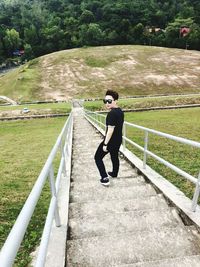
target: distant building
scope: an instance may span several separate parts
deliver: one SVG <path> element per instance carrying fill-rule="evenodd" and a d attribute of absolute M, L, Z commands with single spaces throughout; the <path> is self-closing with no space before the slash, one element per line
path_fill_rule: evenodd
<path fill-rule="evenodd" d="M 148 30 L 151 34 L 152 33 L 163 31 L 161 28 L 155 27 L 152 27 L 148 28 Z"/>
<path fill-rule="evenodd" d="M 187 36 L 189 34 L 190 30 L 190 28 L 186 26 L 182 26 L 180 29 L 180 36 L 183 37 Z"/>
<path fill-rule="evenodd" d="M 161 27 L 151 26 L 146 26 L 145 29 L 147 32 L 152 33 L 165 32 L 165 29 L 159 28 Z"/>

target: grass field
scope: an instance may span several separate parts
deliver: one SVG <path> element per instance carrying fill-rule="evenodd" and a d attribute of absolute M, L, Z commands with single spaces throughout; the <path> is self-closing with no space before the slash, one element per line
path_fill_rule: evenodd
<path fill-rule="evenodd" d="M 26 115 L 30 116 L 31 115 L 50 114 L 57 114 L 70 113 L 71 109 L 71 103 L 69 102 L 65 103 L 53 103 L 35 104 L 31 104 L 12 106 L 14 105 L 4 106 L 0 106 L 0 117 L 5 117 L 22 116 Z M 25 114 L 23 112 L 23 108 L 28 108 L 30 112 Z"/>
<path fill-rule="evenodd" d="M 195 95 L 187 96 L 181 95 L 183 96 L 172 96 L 152 97 L 135 98 L 119 99 L 118 103 L 121 108 L 124 109 L 137 109 L 144 108 L 161 107 L 174 106 L 183 105 L 196 104 L 200 104 L 200 95 Z M 102 101 L 103 100 L 97 100 L 95 101 L 86 101 L 84 102 L 84 106 L 85 108 L 90 110 L 95 111 L 105 110 L 105 106 Z"/>
<path fill-rule="evenodd" d="M 188 109 L 161 111 L 151 111 L 145 112 L 125 113 L 125 119 L 130 122 L 153 129 L 177 136 L 200 142 L 200 126 L 199 122 L 200 114 L 200 108 L 191 108 L 193 109 Z M 200 153 L 199 149 L 185 145 L 160 137 L 150 134 L 149 139 L 149 144 L 148 149 L 159 156 L 167 160 L 176 166 L 196 177 L 197 177 L 200 170 Z M 149 158 L 147 163 L 154 169 L 170 181 L 184 192 L 187 196 L 191 198 L 193 194 L 194 186 L 171 170 L 152 158 Z M 135 130 L 128 128 L 127 133 L 130 138 L 137 143 L 144 146 L 144 133 L 139 130 Z M 142 159 L 143 157 L 142 153 L 138 149 L 134 149 L 129 145 L 128 147 L 139 157 Z"/>
<path fill-rule="evenodd" d="M 42 77 L 41 78 L 40 69 L 40 62 L 38 58 L 37 58 L 20 67 L 13 70 L 9 72 L 4 75 L 0 76 L 0 88 L 1 86 L 0 93 L 2 95 L 9 96 L 18 101 L 24 100 L 38 100 L 40 95 L 40 85 Z"/>
<path fill-rule="evenodd" d="M 52 148 L 67 118 L 52 118 L 50 119 L 39 119 L 23 121 L 0 122 L 0 159 L 1 157 L 0 166 L 0 247 L 3 244 L 22 207 L 34 184 Z M 30 253 L 39 241 L 49 202 L 49 195 L 50 197 L 48 182 L 47 182 L 43 193 L 27 232 L 23 243 L 18 255 L 15 266 L 22 267 L 26 266 L 30 259 Z M 55 163 L 55 169 L 57 168 L 58 162 L 58 157 Z"/>
<path fill-rule="evenodd" d="M 199 93 L 200 89 L 199 85 L 200 81 L 199 71 L 200 67 L 200 51 L 194 51 L 147 46 L 127 45 L 115 45 L 117 46 L 95 47 L 91 47 L 67 50 L 53 53 L 37 58 L 18 68 L 4 75 L 0 76 L 0 95 L 4 95 L 19 102 L 30 100 L 48 100 L 52 99 L 63 100 L 75 98 L 84 98 L 99 97 L 104 94 L 108 88 L 117 90 L 121 96 L 126 96 L 183 93 Z"/>

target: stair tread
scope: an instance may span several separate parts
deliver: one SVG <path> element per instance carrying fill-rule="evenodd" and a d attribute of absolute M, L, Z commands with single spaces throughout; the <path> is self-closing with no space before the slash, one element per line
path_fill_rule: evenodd
<path fill-rule="evenodd" d="M 110 178 L 110 187 L 116 186 L 114 187 L 130 186 L 139 185 L 143 185 L 147 184 L 142 176 L 138 176 L 137 174 L 137 177 L 131 176 L 127 176 L 115 178 Z M 88 182 L 88 180 L 84 181 L 82 180 L 78 182 L 77 181 L 73 182 L 71 182 L 70 187 L 71 190 L 80 190 L 80 189 L 84 190 L 85 187 L 85 190 L 91 190 L 95 188 L 96 191 L 97 184 L 98 182 L 98 186 L 100 185 L 99 183 L 100 179 L 96 177 L 94 179 Z M 72 178 L 73 180 L 73 177 Z"/>
<path fill-rule="evenodd" d="M 114 266 L 117 267 L 199 267 L 200 265 L 200 255 L 195 255 L 191 256 L 183 257 L 179 258 L 167 259 L 157 261 L 145 262 L 141 262 L 133 264 L 129 264 Z"/>
<path fill-rule="evenodd" d="M 180 224 L 181 226 L 181 220 L 178 216 L 175 210 L 161 210 L 157 211 L 153 210 L 147 210 L 133 211 L 120 213 L 116 213 L 106 214 L 106 216 L 99 215 L 94 217 L 84 218 L 69 219 L 70 235 L 70 239 L 75 239 L 95 236 L 99 236 L 107 234 L 118 233 L 143 231 L 148 230 L 158 229 L 162 227 L 176 227 Z"/>
<path fill-rule="evenodd" d="M 130 199 L 139 198 L 144 196 L 156 195 L 156 192 L 151 185 L 138 185 L 126 187 L 122 187 L 112 186 L 106 187 L 102 185 L 101 185 L 99 181 L 96 181 L 96 188 L 95 186 L 93 190 L 88 190 L 82 191 L 84 190 L 80 187 L 75 188 L 77 189 L 71 189 L 70 192 L 70 202 L 92 202 L 96 201 L 97 202 L 103 200 L 126 199 Z"/>
<path fill-rule="evenodd" d="M 196 232 L 194 228 L 185 228 L 180 226 L 176 228 L 165 228 L 141 232 L 116 234 L 107 236 L 101 236 L 81 239 L 73 240 L 68 240 L 67 245 L 67 260 L 68 266 L 73 267 L 73 266 L 90 267 L 111 266 L 127 264 L 131 264 L 139 262 L 160 260 L 168 258 L 181 257 L 195 255 L 200 252 L 199 241 L 196 236 Z"/>
<path fill-rule="evenodd" d="M 71 176 L 72 180 L 74 180 L 77 182 L 81 181 L 79 182 L 86 181 L 84 182 L 99 180 L 100 178 L 99 174 L 95 166 L 92 167 L 94 168 L 90 168 L 90 172 L 88 172 L 88 170 L 83 163 L 80 163 L 80 164 L 82 167 L 82 169 L 80 169 L 76 168 L 77 165 L 73 167 L 72 173 Z M 134 169 L 127 170 L 123 171 L 123 169 L 120 169 L 119 172 L 118 178 L 121 179 L 128 177 L 134 177 L 132 178 L 138 177 L 138 175 Z M 90 165 L 89 161 L 87 164 Z M 108 170 L 112 168 L 107 168 Z"/>
<path fill-rule="evenodd" d="M 164 209 L 168 209 L 168 206 L 162 195 L 155 195 L 153 196 L 149 196 L 148 199 L 145 195 L 143 198 L 137 199 L 114 200 L 102 200 L 99 202 L 85 202 L 87 203 L 80 202 L 70 203 L 69 208 L 69 212 L 70 218 L 83 217 L 88 217 L 93 216 L 102 215 L 105 213 L 111 213 L 137 210 L 158 209 L 156 210 Z"/>
<path fill-rule="evenodd" d="M 77 113 L 74 119 L 74 132 L 73 155 L 72 171 L 71 176 L 72 180 L 70 193 L 69 214 L 69 222 L 68 237 L 72 239 L 67 240 L 67 250 L 66 265 L 72 267 L 115 267 L 195 267 L 200 266 L 200 239 L 194 227 L 190 227 L 184 226 L 182 222 L 174 210 L 168 206 L 164 198 L 156 193 L 155 189 L 149 184 L 145 184 L 144 179 L 139 178 L 136 170 L 125 161 L 120 159 L 120 165 L 119 176 L 122 178 L 116 181 L 111 179 L 111 184 L 108 188 L 101 185 L 99 181 L 99 174 L 94 161 L 94 155 L 97 147 L 100 142 L 99 134 L 95 133 L 92 126 Z M 104 160 L 107 171 L 111 170 L 112 165 L 108 154 Z M 85 140 L 90 144 L 86 150 Z"/>

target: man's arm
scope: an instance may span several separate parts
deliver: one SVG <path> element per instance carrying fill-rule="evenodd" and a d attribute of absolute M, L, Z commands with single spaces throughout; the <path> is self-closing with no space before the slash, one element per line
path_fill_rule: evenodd
<path fill-rule="evenodd" d="M 104 144 L 107 145 L 111 138 L 113 134 L 115 126 L 112 126 L 108 125 L 108 129 L 105 137 Z"/>

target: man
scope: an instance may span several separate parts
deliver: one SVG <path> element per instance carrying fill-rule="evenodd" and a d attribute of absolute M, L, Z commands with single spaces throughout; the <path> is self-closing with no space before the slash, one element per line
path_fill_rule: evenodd
<path fill-rule="evenodd" d="M 105 136 L 103 142 L 101 142 L 95 154 L 95 161 L 101 177 L 100 181 L 102 185 L 108 186 L 110 184 L 109 179 L 109 177 L 117 177 L 119 169 L 119 159 L 118 154 L 120 146 L 122 142 L 122 131 L 124 119 L 124 114 L 122 110 L 117 106 L 118 94 L 118 93 L 112 90 L 108 90 L 106 93 L 105 98 L 103 101 L 105 103 L 106 107 L 109 111 L 109 112 L 106 118 L 106 131 Z M 112 164 L 112 172 L 106 172 L 105 167 L 103 160 L 104 156 L 109 153 L 110 153 Z"/>

